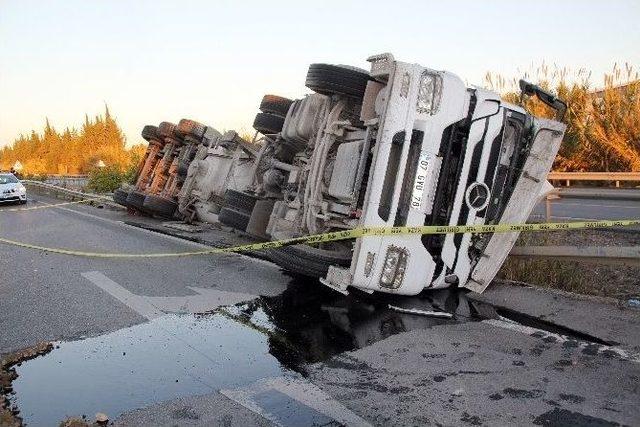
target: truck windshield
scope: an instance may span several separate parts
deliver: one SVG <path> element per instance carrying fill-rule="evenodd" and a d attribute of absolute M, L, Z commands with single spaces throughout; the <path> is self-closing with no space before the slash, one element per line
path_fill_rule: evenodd
<path fill-rule="evenodd" d="M 0 184 L 6 184 L 17 183 L 19 182 L 17 178 L 15 176 L 11 175 L 0 175 Z"/>

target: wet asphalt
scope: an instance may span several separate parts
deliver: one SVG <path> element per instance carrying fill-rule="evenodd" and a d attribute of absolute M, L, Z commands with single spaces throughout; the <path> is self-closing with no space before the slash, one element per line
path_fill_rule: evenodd
<path fill-rule="evenodd" d="M 198 295 L 188 287 L 215 289 L 254 295 L 274 295 L 283 291 L 291 279 L 270 263 L 237 255 L 200 256 L 177 259 L 143 259 L 131 260 L 82 258 L 48 253 L 10 246 L 0 245 L 0 323 L 3 329 L 0 339 L 0 352 L 8 352 L 41 340 L 72 339 L 96 335 L 140 323 L 147 319 L 128 308 L 85 278 L 82 273 L 97 271 L 136 294 L 151 296 L 175 296 Z M 39 245 L 96 252 L 146 253 L 159 252 L 181 252 L 201 250 L 203 246 L 125 225 L 107 217 L 117 218 L 122 213 L 101 210 L 88 206 L 76 206 L 20 212 L 1 212 L 16 206 L 0 207 L 0 235 L 6 238 Z M 62 202 L 43 196 L 33 195 L 27 207 Z"/>
<path fill-rule="evenodd" d="M 365 425 L 640 425 L 640 358 L 601 345 L 482 316 L 464 304 L 453 303 L 456 319 L 438 320 L 388 310 L 388 300 L 357 294 L 347 298 L 323 289 L 316 282 L 288 276 L 268 262 L 237 255 L 191 257 L 176 259 L 114 260 L 71 257 L 0 245 L 0 355 L 46 340 L 56 341 L 59 349 L 20 365 L 12 399 L 30 425 L 55 425 L 61 416 L 107 412 L 117 425 Z M 197 250 L 201 246 L 122 224 L 124 213 L 85 206 L 28 211 L 0 214 L 0 236 L 35 244 L 92 251 L 125 252 L 175 252 Z M 433 298 L 394 300 L 394 304 L 433 307 Z M 36 194 L 27 207 L 59 202 Z M 627 348 L 638 348 L 634 341 Z"/>

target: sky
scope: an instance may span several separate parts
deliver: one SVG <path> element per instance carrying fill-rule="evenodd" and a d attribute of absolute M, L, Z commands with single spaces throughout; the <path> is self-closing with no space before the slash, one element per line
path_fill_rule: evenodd
<path fill-rule="evenodd" d="M 308 64 L 316 62 L 348 64 L 367 68 L 366 57 L 377 53 L 392 52 L 396 59 L 456 73 L 470 84 L 482 84 L 487 70 L 512 78 L 542 63 L 592 70 L 594 86 L 601 86 L 603 73 L 610 71 L 615 62 L 640 67 L 640 0 L 621 1 L 480 1 L 302 1 L 241 1 L 9 0 L 0 0 L 0 146 L 12 142 L 19 134 L 42 129 L 46 116 L 55 128 L 80 127 L 86 113 L 93 115 L 103 112 L 105 102 L 125 132 L 129 144 L 143 142 L 139 134 L 144 125 L 191 118 L 221 130 L 249 130 L 262 95 L 268 93 L 297 98 L 307 92 L 304 82 Z"/>

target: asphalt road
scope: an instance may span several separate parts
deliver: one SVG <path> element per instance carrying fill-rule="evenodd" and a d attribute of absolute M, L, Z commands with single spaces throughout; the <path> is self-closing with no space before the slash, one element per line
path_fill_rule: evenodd
<path fill-rule="evenodd" d="M 179 259 L 100 259 L 71 257 L 9 246 L 0 245 L 0 281 L 2 293 L 0 300 L 0 324 L 4 326 L 0 339 L 0 352 L 16 349 L 41 340 L 72 339 L 120 329 L 146 320 L 107 294 L 82 275 L 89 272 L 98 272 L 136 294 L 151 296 L 177 296 L 198 295 L 188 287 L 204 288 L 253 295 L 268 295 L 280 293 L 291 279 L 280 272 L 277 267 L 269 263 L 236 255 L 187 257 Z M 19 206 L 0 206 L 0 234 L 6 238 L 34 244 L 94 252 L 144 253 L 159 252 L 185 252 L 206 248 L 196 244 L 129 226 L 108 217 L 114 217 L 114 213 L 85 206 L 79 206 L 18 212 L 2 212 Z M 61 201 L 36 195 L 27 208 Z"/>
<path fill-rule="evenodd" d="M 607 199 L 596 197 L 589 198 L 586 194 L 584 198 L 569 198 L 562 197 L 558 199 L 550 200 L 551 210 L 551 220 L 561 220 L 559 221 L 588 219 L 609 220 L 634 219 L 640 218 L 640 197 L 634 200 L 629 200 Z M 531 216 L 537 219 L 546 217 L 546 203 L 542 202 L 537 205 Z"/>
<path fill-rule="evenodd" d="M 18 369 L 19 377 L 14 386 L 17 403 L 33 421 L 30 425 L 57 424 L 57 406 L 62 414 L 106 412 L 120 425 L 300 425 L 339 423 L 358 425 L 591 425 L 640 424 L 640 336 L 640 311 L 624 310 L 596 301 L 585 301 L 560 295 L 537 296 L 515 287 L 485 296 L 504 306 L 520 300 L 519 309 L 588 334 L 584 337 L 570 337 L 499 319 L 471 319 L 471 312 L 460 302 L 456 321 L 435 321 L 421 316 L 397 314 L 375 297 L 360 296 L 348 298 L 318 289 L 319 284 L 287 276 L 271 263 L 238 255 L 129 260 L 70 257 L 0 244 L 0 355 L 46 340 L 63 341 L 49 355 L 26 362 Z M 84 205 L 19 212 L 4 212 L 10 207 L 0 207 L 0 236 L 34 244 L 89 251 L 139 253 L 192 251 L 202 246 L 123 224 L 124 213 Z M 190 315 L 243 302 L 229 309 L 239 316 Z M 27 207 L 60 202 L 36 195 Z M 396 305 L 424 303 L 422 299 L 399 299 Z M 582 209 L 597 209 L 603 215 L 612 209 L 582 205 Z M 44 414 L 52 418 L 38 418 L 37 412 L 46 407 Z M 595 339 L 608 341 L 607 345 L 593 343 Z M 576 313 L 588 312 L 583 321 Z"/>

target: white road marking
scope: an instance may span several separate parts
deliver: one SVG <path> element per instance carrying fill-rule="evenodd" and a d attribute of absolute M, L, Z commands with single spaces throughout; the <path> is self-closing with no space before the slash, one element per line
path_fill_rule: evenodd
<path fill-rule="evenodd" d="M 98 271 L 88 271 L 80 274 L 84 277 L 116 299 L 118 300 L 140 315 L 150 320 L 158 317 L 164 314 L 154 306 L 144 299 L 137 295 L 132 293 L 100 272 Z"/>
<path fill-rule="evenodd" d="M 220 390 L 220 393 L 250 410 L 264 417 L 277 425 L 282 425 L 279 419 L 258 404 L 254 399 L 258 395 L 273 390 L 280 392 L 308 407 L 342 424 L 349 426 L 372 426 L 368 422 L 353 412 L 315 385 L 301 378 L 285 377 L 277 377 L 260 380 L 247 387 L 231 390 L 227 389 Z"/>
<path fill-rule="evenodd" d="M 232 305 L 258 298 L 256 295 L 226 291 L 193 287 L 186 287 L 197 294 L 193 295 L 178 297 L 144 297 L 149 303 L 165 312 L 180 313 L 200 313 L 208 311 L 218 307 Z"/>
<path fill-rule="evenodd" d="M 551 337 L 555 338 L 555 343 L 563 343 L 569 341 L 574 341 L 578 342 L 577 348 L 582 349 L 591 346 L 597 346 L 597 353 L 609 352 L 615 354 L 618 358 L 632 362 L 640 363 L 640 354 L 633 353 L 622 348 L 585 342 L 562 335 L 527 326 L 503 318 L 501 319 L 492 319 L 481 321 L 484 323 L 501 328 L 531 336 L 533 334 L 543 334 L 542 338 Z"/>
<path fill-rule="evenodd" d="M 80 274 L 85 278 L 143 317 L 149 320 L 159 317 L 167 313 L 200 313 L 212 310 L 223 305 L 230 305 L 255 299 L 256 295 L 192 287 L 187 287 L 197 295 L 157 297 L 136 295 L 98 271 L 88 271 Z"/>

